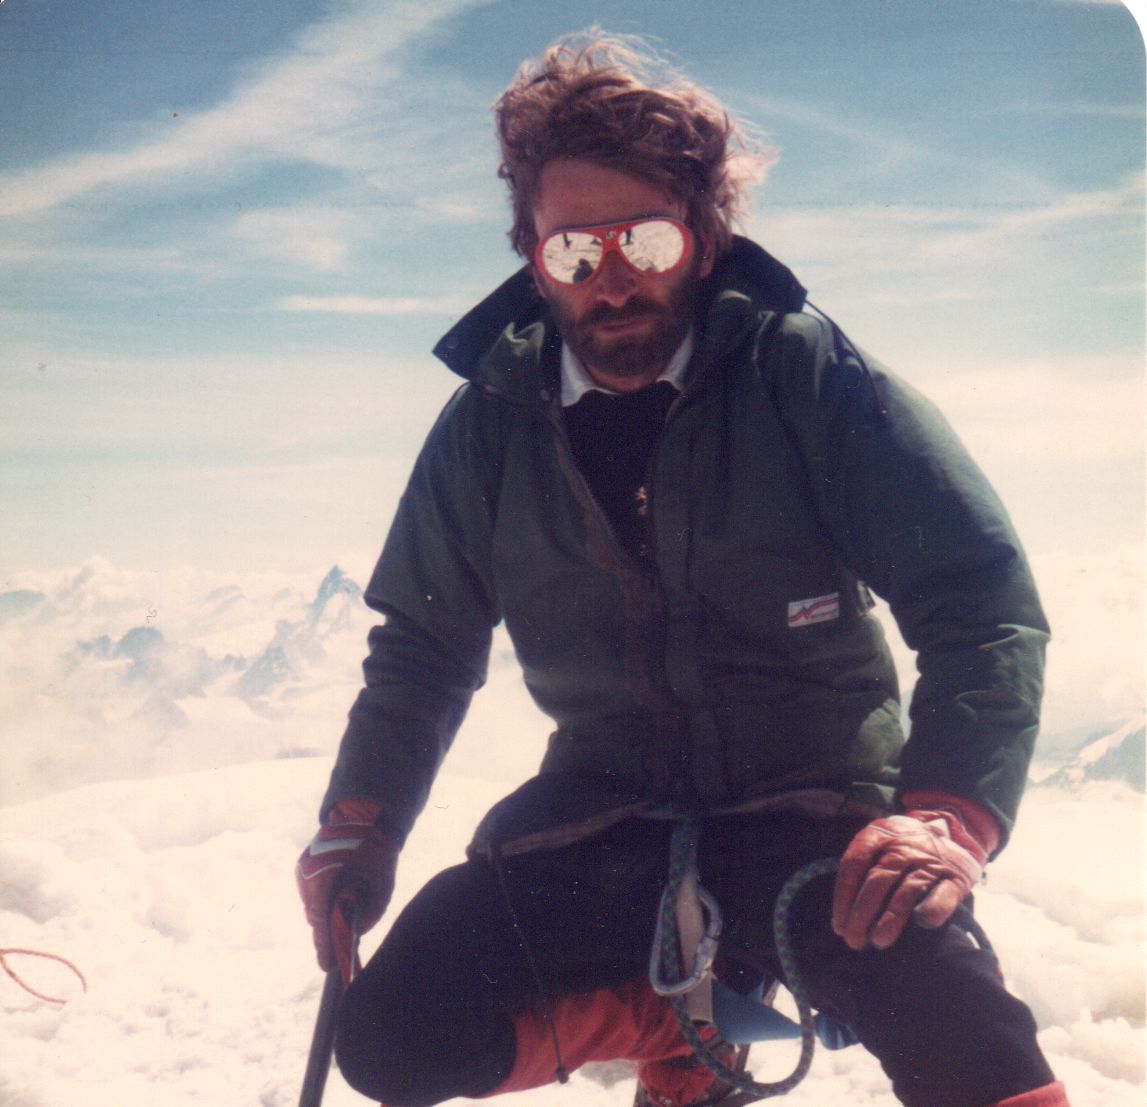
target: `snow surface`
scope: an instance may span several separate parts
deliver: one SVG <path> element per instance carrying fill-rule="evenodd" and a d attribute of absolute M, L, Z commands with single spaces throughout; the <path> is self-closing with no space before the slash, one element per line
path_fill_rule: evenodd
<path fill-rule="evenodd" d="M 67 971 L 49 962 L 13 957 L 10 964 L 41 992 L 70 997 L 66 1006 L 42 1002 L 0 975 L 0 1104 L 4 1107 L 285 1106 L 297 1101 L 321 986 L 293 883 L 293 861 L 310 836 L 346 708 L 354 697 L 370 614 L 360 607 L 355 586 L 339 573 L 323 582 L 258 573 L 227 583 L 200 573 L 128 574 L 95 560 L 79 570 L 11 579 L 0 597 L 0 702 L 5 770 L 0 818 L 0 947 L 31 947 L 67 956 L 87 975 L 87 994 Z M 1076 1107 L 1139 1107 L 1144 1101 L 1144 798 L 1121 781 L 1029 790 L 1014 840 L 977 896 L 978 912 L 1000 952 L 1010 985 L 1035 1011 L 1045 1049 Z M 488 807 L 536 765 L 548 730 L 521 689 L 511 649 L 499 638 L 490 675 L 403 856 L 394 906 L 402 905 L 436 870 L 459 859 L 473 826 Z M 795 1105 L 858 1104 L 889 1107 L 895 1102 L 875 1061 L 858 1048 L 817 1055 L 811 1075 L 786 1101 Z M 510 1101 L 523 1107 L 628 1107 L 633 1089 L 625 1066 L 603 1066 L 576 1073 L 570 1085 L 520 1093 Z M 788 1075 L 796 1047 L 756 1047 L 751 1065 L 761 1080 Z M 365 1103 L 332 1073 L 323 1103 L 343 1107 Z M 386 928 L 386 920 L 364 943 L 368 954 Z"/>

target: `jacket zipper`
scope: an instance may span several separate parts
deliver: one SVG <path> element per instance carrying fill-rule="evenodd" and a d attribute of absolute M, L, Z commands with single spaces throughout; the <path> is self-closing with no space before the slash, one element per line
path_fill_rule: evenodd
<path fill-rule="evenodd" d="M 545 411 L 546 420 L 554 431 L 560 452 L 559 463 L 566 476 L 577 481 L 577 497 L 591 506 L 596 522 L 607 536 L 614 556 L 639 576 L 652 582 L 649 572 L 623 545 L 608 515 L 598 500 L 576 461 L 566 428 L 559 411 L 548 404 Z M 647 492 L 652 468 L 647 465 L 645 485 Z"/>
<path fill-rule="evenodd" d="M 671 403 L 659 428 L 646 461 L 645 476 L 640 490 L 645 492 L 646 524 L 645 528 L 650 546 L 650 555 L 653 563 L 657 564 L 657 532 L 653 524 L 655 496 L 653 479 L 657 459 L 667 428 L 683 404 L 695 389 L 696 376 L 690 378 Z"/>

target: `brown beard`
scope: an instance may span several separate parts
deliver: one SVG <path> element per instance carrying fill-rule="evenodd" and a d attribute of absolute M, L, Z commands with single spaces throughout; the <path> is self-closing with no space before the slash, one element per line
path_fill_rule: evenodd
<path fill-rule="evenodd" d="M 694 317 L 699 281 L 695 267 L 674 290 L 668 303 L 663 304 L 637 296 L 620 309 L 614 309 L 602 304 L 576 320 L 561 302 L 551 298 L 550 307 L 562 338 L 577 357 L 591 370 L 620 379 L 633 379 L 663 370 L 685 338 Z M 648 318 L 654 325 L 648 334 L 602 341 L 593 333 L 595 328 L 604 323 L 625 321 L 634 318 Z"/>

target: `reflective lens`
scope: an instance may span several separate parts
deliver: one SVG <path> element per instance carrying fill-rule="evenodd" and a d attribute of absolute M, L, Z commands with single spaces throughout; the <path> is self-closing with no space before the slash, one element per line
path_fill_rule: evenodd
<path fill-rule="evenodd" d="M 678 267 L 686 256 L 689 230 L 681 224 L 668 218 L 654 218 L 631 223 L 622 223 L 609 226 L 556 232 L 540 241 L 536 253 L 536 262 L 553 281 L 569 285 L 578 285 L 594 276 L 607 252 L 616 251 L 632 267 L 642 273 L 665 274 Z"/>

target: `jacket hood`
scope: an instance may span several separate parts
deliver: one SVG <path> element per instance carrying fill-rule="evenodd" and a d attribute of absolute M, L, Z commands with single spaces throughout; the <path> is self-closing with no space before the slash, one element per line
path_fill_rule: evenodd
<path fill-rule="evenodd" d="M 537 393 L 540 388 L 556 388 L 557 359 L 542 356 L 550 349 L 556 350 L 560 340 L 547 304 L 537 293 L 529 265 L 520 269 L 471 310 L 441 338 L 432 351 L 450 370 L 475 383 L 497 387 L 500 391 Z M 735 235 L 730 251 L 718 261 L 712 274 L 702 282 L 698 312 L 703 334 L 727 333 L 729 327 L 766 312 L 799 312 L 805 303 L 806 291 L 789 268 L 748 239 Z"/>

